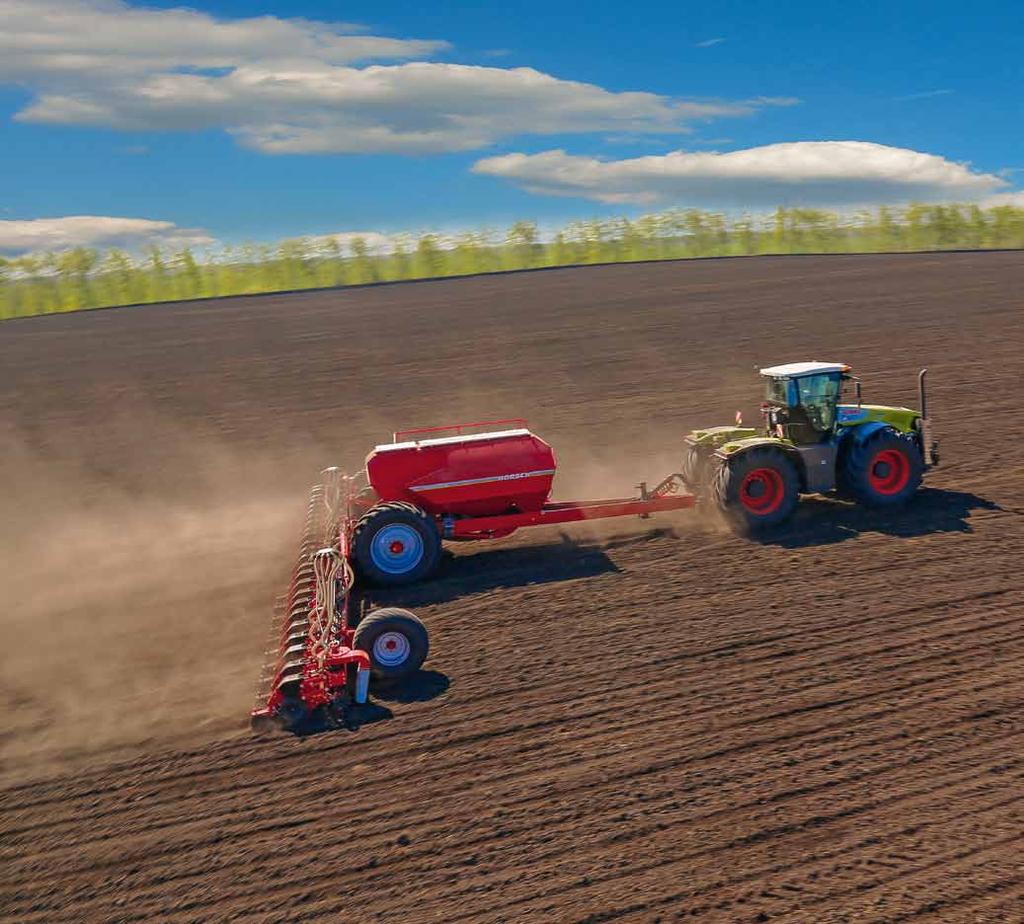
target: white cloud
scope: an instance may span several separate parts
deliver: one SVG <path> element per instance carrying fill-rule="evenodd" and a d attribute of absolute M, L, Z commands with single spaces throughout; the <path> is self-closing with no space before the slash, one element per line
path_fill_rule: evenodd
<path fill-rule="evenodd" d="M 610 203 L 674 203 L 697 206 L 758 208 L 781 204 L 847 206 L 878 202 L 978 200 L 1008 185 L 996 175 L 973 172 L 969 166 L 934 155 L 865 141 L 782 143 L 725 153 L 676 151 L 663 155 L 608 161 L 554 150 L 532 155 L 517 153 L 482 159 L 472 167 L 476 173 L 504 178 L 533 193 L 579 197 Z"/>
<path fill-rule="evenodd" d="M 1012 206 L 1018 208 L 1024 208 L 1024 191 L 1014 191 L 999 193 L 985 198 L 980 204 L 987 208 L 999 206 Z"/>
<path fill-rule="evenodd" d="M 204 246 L 214 243 L 214 239 L 202 229 L 181 228 L 169 221 L 101 216 L 68 216 L 64 217 L 27 220 L 0 220 L 0 253 L 15 255 L 35 252 L 58 251 L 80 246 L 91 247 L 115 247 L 136 248 L 150 244 L 156 244 L 167 247 Z"/>
<path fill-rule="evenodd" d="M 354 33 L 352 26 L 268 16 L 226 20 L 183 8 L 161 10 L 131 6 L 121 0 L 0 0 L 0 82 L 23 84 L 34 96 L 15 117 L 19 121 L 136 130 L 189 130 L 225 128 L 247 146 L 271 153 L 352 152 L 419 153 L 475 149 L 514 135 L 577 132 L 673 133 L 685 131 L 690 121 L 749 114 L 762 107 L 794 102 L 767 98 L 733 102 L 686 102 L 647 92 L 611 92 L 596 85 L 560 79 L 530 68 L 501 68 L 416 60 L 447 49 L 443 41 L 394 39 Z"/>
<path fill-rule="evenodd" d="M 695 43 L 695 47 L 700 48 L 709 48 L 723 43 L 727 40 L 723 37 L 715 37 Z"/>
<path fill-rule="evenodd" d="M 232 130 L 248 146 L 276 153 L 384 151 L 418 153 L 478 149 L 508 135 L 611 131 L 627 132 L 678 132 L 689 120 L 750 113 L 758 104 L 674 103 L 653 94 L 638 92 L 611 93 L 594 85 L 562 80 L 529 68 L 507 69 L 414 61 L 405 65 L 268 75 L 241 68 L 232 75 L 232 106 L 249 108 L 255 118 Z M 301 118 L 296 116 L 296 106 L 307 108 Z"/>
<path fill-rule="evenodd" d="M 925 91 L 894 97 L 893 99 L 898 102 L 909 101 L 914 101 L 949 95 L 954 92 L 949 89 L 939 89 L 935 90 Z"/>
<path fill-rule="evenodd" d="M 0 0 L 0 73 L 17 80 L 54 79 L 63 74 L 96 78 L 105 73 L 123 76 L 186 68 L 213 69 L 234 67 L 244 61 L 315 61 L 338 65 L 360 61 L 415 58 L 447 48 L 446 41 L 404 40 L 354 33 L 358 26 L 265 16 L 224 20 L 188 8 L 158 9 L 134 6 L 122 0 Z"/>

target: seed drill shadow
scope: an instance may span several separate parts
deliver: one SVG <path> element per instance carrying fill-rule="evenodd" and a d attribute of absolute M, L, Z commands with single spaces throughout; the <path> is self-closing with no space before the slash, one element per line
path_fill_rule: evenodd
<path fill-rule="evenodd" d="M 450 678 L 442 672 L 431 670 L 421 670 L 400 683 L 373 690 L 373 697 L 378 702 L 388 702 L 404 704 L 430 701 L 446 692 L 450 685 Z"/>
<path fill-rule="evenodd" d="M 461 555 L 447 555 L 438 576 L 422 584 L 390 589 L 373 588 L 358 592 L 354 602 L 368 611 L 383 606 L 417 607 L 443 603 L 460 597 L 495 589 L 568 580 L 619 571 L 600 546 L 582 544 L 563 533 L 562 541 L 551 544 L 476 551 Z M 342 722 L 332 721 L 331 717 L 319 711 L 308 717 L 293 733 L 300 738 L 344 728 L 350 730 L 393 718 L 393 713 L 387 704 L 406 704 L 427 702 L 445 693 L 450 685 L 450 677 L 438 671 L 423 669 L 400 683 L 371 687 L 371 701 L 362 706 L 348 708 Z"/>
<path fill-rule="evenodd" d="M 974 531 L 968 519 L 974 510 L 1004 511 L 1000 505 L 972 493 L 925 487 L 906 507 L 891 510 L 866 508 L 859 505 L 830 498 L 809 497 L 802 500 L 793 519 L 782 528 L 757 538 L 762 544 L 793 548 L 833 544 L 855 538 L 865 532 L 874 532 L 902 538 L 909 538 L 941 533 L 968 533 Z"/>
<path fill-rule="evenodd" d="M 371 607 L 388 606 L 415 607 L 441 604 L 466 596 L 498 589 L 571 580 L 619 571 L 606 553 L 604 546 L 585 544 L 563 535 L 562 541 L 547 544 L 494 549 L 481 548 L 482 543 L 466 554 L 447 556 L 438 575 L 426 582 L 408 587 L 389 589 L 375 588 L 366 592 L 367 605 Z"/>
<path fill-rule="evenodd" d="M 322 710 L 318 710 L 306 718 L 303 723 L 291 732 L 297 737 L 307 737 L 332 731 L 343 730 L 355 731 L 364 726 L 392 719 L 394 714 L 384 703 L 405 704 L 427 702 L 441 695 L 449 689 L 450 681 L 446 674 L 432 670 L 422 670 L 400 682 L 379 688 L 372 687 L 370 701 L 361 705 L 348 707 L 342 720 L 336 720 Z"/>

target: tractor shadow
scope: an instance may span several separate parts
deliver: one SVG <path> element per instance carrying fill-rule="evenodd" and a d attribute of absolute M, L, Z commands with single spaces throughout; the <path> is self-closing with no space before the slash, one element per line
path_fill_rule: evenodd
<path fill-rule="evenodd" d="M 563 533 L 561 542 L 496 549 L 480 549 L 480 543 L 473 543 L 465 554 L 447 554 L 437 576 L 421 584 L 391 589 L 375 588 L 366 592 L 367 602 L 375 606 L 421 607 L 442 604 L 467 596 L 495 590 L 565 581 L 618 572 L 618 568 L 606 554 L 606 545 L 602 547 L 576 540 Z"/>
<path fill-rule="evenodd" d="M 972 493 L 924 487 L 908 506 L 893 510 L 865 508 L 856 504 L 835 499 L 814 496 L 803 498 L 792 520 L 780 529 L 759 539 L 761 544 L 792 548 L 832 544 L 852 539 L 867 531 L 903 538 L 909 538 L 940 533 L 969 533 L 974 531 L 968 518 L 974 510 L 1001 510 L 1000 505 Z"/>

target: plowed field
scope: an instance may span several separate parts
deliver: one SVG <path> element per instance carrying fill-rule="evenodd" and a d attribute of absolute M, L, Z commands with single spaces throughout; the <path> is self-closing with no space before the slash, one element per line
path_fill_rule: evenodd
<path fill-rule="evenodd" d="M 1024 253 L 742 259 L 587 268 L 82 313 L 12 322 L 0 326 L 0 473 L 4 475 L 0 918 L 21 921 L 675 921 L 1024 921 Z M 253 741 L 246 718 L 273 601 L 286 580 L 309 486 L 324 465 L 354 466 L 395 428 L 522 414 L 559 452 L 556 500 L 621 495 L 674 469 L 687 428 L 756 415 L 761 390 L 755 366 L 800 359 L 846 360 L 864 381 L 865 400 L 915 405 L 917 368 L 931 367 L 931 407 L 943 460 L 907 511 L 879 513 L 820 498 L 805 499 L 793 523 L 763 543 L 736 538 L 697 513 L 525 532 L 496 544 L 460 545 L 439 579 L 400 596 L 431 628 L 432 654 L 418 681 L 381 703 L 384 718 L 353 731 Z"/>

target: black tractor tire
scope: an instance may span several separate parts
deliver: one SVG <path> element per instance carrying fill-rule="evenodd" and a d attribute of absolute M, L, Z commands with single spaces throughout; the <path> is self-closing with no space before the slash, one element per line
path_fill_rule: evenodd
<path fill-rule="evenodd" d="M 912 435 L 904 435 L 889 426 L 875 431 L 861 443 L 853 445 L 844 452 L 839 460 L 838 485 L 840 494 L 869 507 L 891 507 L 903 505 L 911 499 L 921 485 L 924 466 L 919 444 Z"/>
<path fill-rule="evenodd" d="M 693 495 L 700 496 L 705 492 L 711 469 L 709 452 L 699 446 L 687 443 L 684 448 L 683 458 L 679 471 L 683 482 L 687 490 Z"/>
<path fill-rule="evenodd" d="M 441 537 L 433 520 L 423 511 L 411 504 L 397 502 L 376 505 L 361 518 L 353 531 L 352 548 L 355 570 L 362 579 L 377 586 L 404 586 L 430 577 L 440 565 L 442 548 Z"/>
<path fill-rule="evenodd" d="M 427 657 L 429 650 L 429 637 L 426 627 L 414 614 L 401 608 L 389 607 L 373 611 L 361 620 L 354 633 L 353 647 L 366 652 L 370 656 L 372 677 L 380 682 L 396 682 L 418 671 Z"/>
<path fill-rule="evenodd" d="M 711 482 L 711 494 L 717 506 L 731 526 L 739 532 L 751 534 L 779 525 L 791 516 L 798 504 L 800 481 L 796 466 L 784 451 L 770 447 L 755 447 L 721 460 Z"/>

